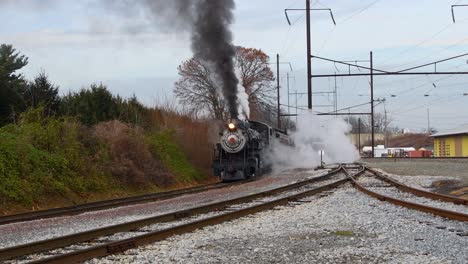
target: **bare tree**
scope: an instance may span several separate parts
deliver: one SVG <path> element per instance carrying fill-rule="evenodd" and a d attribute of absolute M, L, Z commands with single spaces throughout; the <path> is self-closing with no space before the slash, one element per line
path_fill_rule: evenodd
<path fill-rule="evenodd" d="M 214 82 L 211 78 L 211 72 L 208 66 L 205 65 L 195 58 L 192 58 L 184 62 L 178 68 L 180 79 L 175 84 L 174 94 L 184 106 L 190 109 L 196 113 L 199 113 L 203 111 L 208 111 L 214 119 L 224 119 L 226 115 L 225 103 L 218 94 L 218 90 Z"/>
<path fill-rule="evenodd" d="M 217 87 L 217 83 L 212 77 L 210 66 L 194 57 L 181 64 L 178 68 L 180 78 L 175 84 L 174 94 L 183 105 L 194 112 L 207 114 L 213 118 L 222 120 L 227 118 L 226 107 L 225 103 L 219 93 L 220 89 Z M 268 65 L 269 57 L 261 50 L 250 48 L 236 47 L 236 59 L 235 63 L 240 75 L 240 81 L 248 96 L 250 111 L 251 113 L 250 118 L 259 120 L 270 121 L 271 110 L 275 96 L 275 91 L 272 83 L 275 79 L 273 73 Z"/>
<path fill-rule="evenodd" d="M 385 114 L 377 113 L 374 115 L 375 133 L 383 133 L 386 131 L 389 133 L 395 133 L 401 130 L 396 126 L 392 126 L 391 124 L 393 120 L 391 117 L 385 117 Z M 361 133 L 371 133 L 371 120 L 370 116 L 361 117 L 361 124 L 360 130 L 359 128 L 359 124 L 358 117 L 349 116 L 345 118 L 346 123 L 348 121 L 351 126 L 352 130 L 350 131 L 353 133 L 358 133 L 359 130 L 361 131 Z"/>

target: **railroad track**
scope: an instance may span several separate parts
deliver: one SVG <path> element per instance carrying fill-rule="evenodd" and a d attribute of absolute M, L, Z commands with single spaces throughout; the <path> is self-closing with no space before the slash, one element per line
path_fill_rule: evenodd
<path fill-rule="evenodd" d="M 292 183 L 288 185 L 269 190 L 237 198 L 191 208 L 141 220 L 98 229 L 61 237 L 31 243 L 8 248 L 0 249 L 0 260 L 9 263 L 25 262 L 30 263 L 75 263 L 89 259 L 118 253 L 136 247 L 167 238 L 173 235 L 189 232 L 207 226 L 217 224 L 276 207 L 282 205 L 303 203 L 308 201 L 302 199 L 337 187 L 350 181 L 340 166 L 325 175 Z M 364 172 L 363 167 L 353 167 L 357 174 Z"/>
<path fill-rule="evenodd" d="M 364 193 L 380 200 L 411 209 L 420 211 L 447 218 L 453 220 L 468 222 L 468 208 L 464 206 L 468 204 L 467 200 L 440 194 L 429 192 L 404 185 L 388 177 L 381 173 L 369 168 L 364 169 L 373 176 L 373 181 L 368 180 L 363 182 L 364 176 L 359 180 L 354 177 L 350 176 L 353 186 L 360 191 Z M 452 203 L 458 205 L 457 209 L 453 210 L 444 209 L 443 207 L 447 207 L 447 203 Z M 417 203 L 413 201 L 417 199 Z M 432 205 L 436 203 L 436 207 Z"/>
<path fill-rule="evenodd" d="M 218 189 L 240 184 L 247 182 L 245 181 L 239 181 L 241 182 L 227 183 L 223 183 L 219 182 L 211 184 L 175 190 L 165 192 L 148 194 L 115 199 L 95 202 L 65 207 L 18 214 L 5 216 L 0 217 L 0 225 L 22 222 L 40 219 L 51 218 L 74 215 L 82 213 L 107 209 L 135 204 L 139 204 L 168 199 L 182 195 L 203 192 L 209 190 Z"/>
<path fill-rule="evenodd" d="M 467 215 L 454 212 L 443 215 L 439 213 L 445 211 L 438 208 L 431 208 L 428 212 L 428 206 L 417 204 L 380 194 L 371 190 L 357 177 L 364 174 L 373 176 L 378 183 L 376 188 L 383 187 L 405 190 L 413 195 L 417 195 L 446 202 L 451 202 L 463 206 L 467 204 L 459 199 L 430 193 L 412 188 L 398 183 L 382 174 L 360 165 L 341 165 L 325 175 L 296 182 L 270 190 L 210 204 L 190 208 L 140 220 L 97 229 L 65 236 L 2 249 L 0 249 L 0 261 L 7 263 L 75 263 L 91 259 L 119 253 L 129 249 L 165 239 L 171 236 L 190 232 L 197 229 L 235 219 L 280 206 L 288 205 L 292 206 L 312 201 L 310 197 L 336 188 L 350 182 L 358 189 L 381 200 L 410 208 L 443 216 L 452 219 L 467 221 Z"/>

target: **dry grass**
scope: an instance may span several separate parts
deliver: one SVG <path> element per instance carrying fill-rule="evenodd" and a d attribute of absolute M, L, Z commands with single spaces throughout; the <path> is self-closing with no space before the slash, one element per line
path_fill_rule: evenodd
<path fill-rule="evenodd" d="M 145 138 L 142 130 L 138 128 L 133 128 L 126 124 L 119 121 L 108 121 L 110 122 L 100 123 L 94 127 L 94 132 L 97 137 L 105 142 L 109 147 L 110 161 L 106 167 L 116 178 L 125 183 L 136 185 L 142 185 L 150 183 L 154 183 L 162 187 L 166 187 L 174 183 L 173 178 L 161 162 L 153 157 L 148 146 L 145 142 Z"/>
<path fill-rule="evenodd" d="M 388 142 L 388 146 L 386 147 L 413 147 L 416 149 L 418 149 L 422 147 L 432 147 L 433 145 L 433 140 L 429 135 L 425 134 L 419 134 L 415 133 L 413 134 L 405 134 L 393 136 L 389 137 Z M 376 145 L 384 144 L 384 140 L 378 140 L 377 142 L 376 140 Z M 370 145 L 370 142 L 366 144 Z"/>
<path fill-rule="evenodd" d="M 177 142 L 181 147 L 190 162 L 198 169 L 207 175 L 212 175 L 211 170 L 213 144 L 210 139 L 210 134 L 213 129 L 212 126 L 213 121 L 198 119 L 191 113 L 185 112 L 178 110 L 173 105 L 165 105 L 163 108 L 153 109 L 149 112 L 150 118 L 149 124 L 152 124 L 150 129 L 157 130 L 169 129 L 175 131 L 176 138 Z"/>

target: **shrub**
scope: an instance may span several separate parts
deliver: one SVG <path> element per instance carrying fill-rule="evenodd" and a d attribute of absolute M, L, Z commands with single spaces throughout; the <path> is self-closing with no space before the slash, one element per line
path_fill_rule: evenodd
<path fill-rule="evenodd" d="M 106 167 L 116 178 L 125 183 L 135 185 L 156 184 L 161 187 L 166 187 L 174 183 L 173 177 L 159 160 L 153 157 L 146 142 L 144 134 L 142 130 L 137 128 L 133 128 L 119 121 L 111 121 L 96 125 L 94 131 L 95 135 L 106 143 L 109 149 L 110 160 Z"/>
<path fill-rule="evenodd" d="M 167 106 L 162 109 L 153 109 L 149 111 L 149 123 L 152 124 L 150 131 L 158 133 L 161 131 L 168 130 L 172 132 L 172 136 L 171 140 L 177 144 L 183 152 L 190 163 L 206 175 L 211 175 L 211 169 L 213 145 L 212 141 L 210 139 L 209 131 L 215 131 L 211 129 L 208 121 L 203 121 L 190 118 L 188 113 L 177 111 L 173 106 Z"/>
<path fill-rule="evenodd" d="M 164 165 L 168 167 L 170 171 L 174 174 L 179 181 L 184 182 L 189 182 L 195 180 L 200 180 L 204 178 L 203 175 L 190 164 L 181 148 L 179 146 L 175 141 L 174 136 L 174 130 L 165 129 L 159 132 L 154 133 L 148 136 L 148 141 L 151 146 L 151 149 L 154 155 L 156 155 L 162 161 Z"/>
<path fill-rule="evenodd" d="M 104 174 L 99 172 L 97 167 L 89 160 L 90 154 L 79 140 L 79 124 L 73 120 L 65 119 L 58 119 L 42 115 L 44 109 L 40 108 L 24 113 L 18 125 L 10 125 L 0 128 L 0 178 L 0 196 L 3 201 L 12 200 L 28 204 L 42 196 L 53 193 L 65 196 L 71 192 L 84 192 L 92 190 L 104 189 L 110 181 Z"/>

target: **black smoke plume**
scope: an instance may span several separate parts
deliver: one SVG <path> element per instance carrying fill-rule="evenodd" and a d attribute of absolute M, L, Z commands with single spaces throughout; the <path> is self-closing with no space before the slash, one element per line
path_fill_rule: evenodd
<path fill-rule="evenodd" d="M 230 30 L 230 26 L 234 20 L 233 13 L 235 6 L 234 0 L 100 0 L 96 1 L 88 1 L 86 5 L 91 8 L 103 8 L 103 12 L 118 13 L 124 18 L 129 18 L 136 23 L 128 27 L 132 33 L 145 32 L 146 24 L 139 23 L 141 19 L 148 20 L 159 26 L 158 29 L 167 32 L 189 31 L 191 35 L 191 48 L 196 58 L 210 65 L 216 82 L 220 86 L 221 92 L 227 104 L 231 118 L 238 118 L 238 111 L 237 86 L 239 82 L 235 74 L 234 65 L 235 48 L 232 44 L 232 34 Z M 39 8 L 52 8 L 62 2 L 57 0 L 0 0 L 0 6 L 7 6 L 20 5 L 24 7 Z"/>
<path fill-rule="evenodd" d="M 181 29 L 190 31 L 191 37 L 191 47 L 194 54 L 194 57 L 210 65 L 214 74 L 215 82 L 220 85 L 221 92 L 227 104 L 231 118 L 238 118 L 237 86 L 239 82 L 235 74 L 234 65 L 235 49 L 232 43 L 232 34 L 230 30 L 230 26 L 234 20 L 233 13 L 235 6 L 234 0 L 146 0 L 140 1 L 118 0 L 104 0 L 107 6 L 113 10 L 124 12 L 128 16 L 139 16 L 143 13 L 159 25 L 165 25 L 161 30 L 168 31 L 167 28 L 177 32 Z"/>
<path fill-rule="evenodd" d="M 233 15 L 232 11 L 235 5 L 233 0 L 200 0 L 197 6 L 197 13 L 195 17 L 194 25 L 192 33 L 192 49 L 196 57 L 213 64 L 213 69 L 217 76 L 221 80 L 223 96 L 226 101 L 232 118 L 238 118 L 237 91 L 238 80 L 235 74 L 234 65 L 235 48 L 232 44 L 232 34 L 229 27 L 233 19 Z"/>

